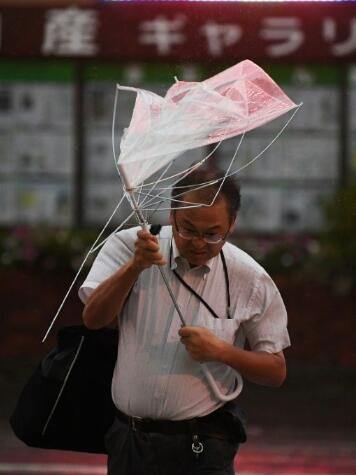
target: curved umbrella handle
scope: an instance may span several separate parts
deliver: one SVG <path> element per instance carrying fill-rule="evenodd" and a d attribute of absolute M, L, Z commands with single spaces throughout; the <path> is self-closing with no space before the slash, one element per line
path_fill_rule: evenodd
<path fill-rule="evenodd" d="M 235 374 L 237 385 L 236 389 L 230 394 L 226 395 L 221 392 L 218 387 L 210 371 L 206 365 L 202 363 L 201 365 L 203 373 L 207 380 L 211 389 L 216 397 L 220 400 L 225 402 L 230 401 L 234 399 L 239 395 L 242 390 L 243 386 L 243 380 L 240 374 L 235 370 Z"/>

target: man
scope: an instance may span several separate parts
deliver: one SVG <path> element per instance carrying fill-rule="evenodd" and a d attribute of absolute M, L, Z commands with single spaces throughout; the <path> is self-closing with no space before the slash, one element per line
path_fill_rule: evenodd
<path fill-rule="evenodd" d="M 233 462 L 239 443 L 245 441 L 244 430 L 231 404 L 226 405 L 214 396 L 201 370 L 201 362 L 205 362 L 222 392 L 229 393 L 235 388 L 235 369 L 245 378 L 257 384 L 280 386 L 285 379 L 286 371 L 283 349 L 289 345 L 286 312 L 278 290 L 268 275 L 250 256 L 226 241 L 233 229 L 240 204 L 240 189 L 230 177 L 225 180 L 220 189 L 222 172 L 208 166 L 198 167 L 171 191 L 176 208 L 170 214 L 170 226 L 163 227 L 158 237 L 137 228 L 122 231 L 114 235 L 103 247 L 79 293 L 85 304 L 83 319 L 86 326 L 95 329 L 108 325 L 117 319 L 120 331 L 118 354 L 112 385 L 112 396 L 118 410 L 116 420 L 106 436 L 109 475 L 202 474 L 218 475 L 234 473 Z M 157 266 L 162 267 L 186 322 L 183 328 Z M 182 207 L 182 202 L 200 205 L 191 208 Z M 209 182 L 209 186 L 195 190 L 198 184 Z M 246 337 L 251 350 L 244 350 Z"/>

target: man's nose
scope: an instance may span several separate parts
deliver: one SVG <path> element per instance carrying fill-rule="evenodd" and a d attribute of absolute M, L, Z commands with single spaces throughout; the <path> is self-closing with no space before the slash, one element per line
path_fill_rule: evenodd
<path fill-rule="evenodd" d="M 195 236 L 192 240 L 193 247 L 197 249 L 201 249 L 205 247 L 206 245 L 206 243 L 203 237 L 198 235 L 199 236 Z"/>

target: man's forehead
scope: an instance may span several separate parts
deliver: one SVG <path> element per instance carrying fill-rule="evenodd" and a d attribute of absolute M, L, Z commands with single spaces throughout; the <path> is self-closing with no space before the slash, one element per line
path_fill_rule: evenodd
<path fill-rule="evenodd" d="M 228 205 L 224 197 L 216 200 L 212 206 L 210 203 L 195 201 L 189 201 L 189 203 L 194 204 L 199 204 L 203 205 L 189 208 L 185 208 L 184 205 L 181 207 L 176 209 L 177 214 L 180 220 L 188 222 L 194 223 L 198 221 L 203 221 L 207 224 L 213 223 L 217 226 L 221 225 L 225 225 L 225 221 L 230 221 L 230 217 Z"/>
<path fill-rule="evenodd" d="M 184 193 L 180 199 L 186 203 L 183 204 L 198 204 L 205 205 L 205 207 L 224 202 L 225 202 L 227 206 L 227 199 L 220 193 L 218 193 L 218 190 L 213 191 L 212 189 L 203 189 L 199 190 L 195 190 Z"/>

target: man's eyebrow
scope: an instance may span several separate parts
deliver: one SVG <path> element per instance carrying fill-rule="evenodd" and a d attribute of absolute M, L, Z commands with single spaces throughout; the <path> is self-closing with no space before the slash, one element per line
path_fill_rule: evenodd
<path fill-rule="evenodd" d="M 186 226 L 189 226 L 195 229 L 195 227 L 194 223 L 185 218 L 182 219 L 182 224 Z M 216 224 L 208 228 L 206 231 L 210 231 L 217 230 L 220 228 L 220 225 Z"/>

